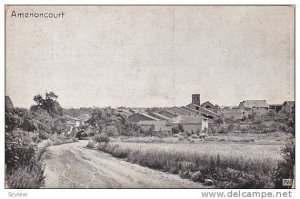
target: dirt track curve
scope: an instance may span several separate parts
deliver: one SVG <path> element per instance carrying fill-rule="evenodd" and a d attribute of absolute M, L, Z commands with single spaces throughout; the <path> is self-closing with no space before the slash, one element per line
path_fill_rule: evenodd
<path fill-rule="evenodd" d="M 87 141 L 79 141 L 79 142 L 48 147 L 49 156 L 46 161 L 45 176 L 46 174 L 45 188 L 205 188 L 202 184 L 193 182 L 189 180 L 183 179 L 178 176 L 150 169 L 115 158 L 108 154 L 98 151 L 86 149 Z"/>

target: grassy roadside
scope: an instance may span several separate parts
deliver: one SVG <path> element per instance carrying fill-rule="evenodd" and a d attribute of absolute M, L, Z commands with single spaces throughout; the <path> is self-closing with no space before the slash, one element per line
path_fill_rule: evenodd
<path fill-rule="evenodd" d="M 168 150 L 157 149 L 153 148 L 153 149 L 132 148 L 128 146 L 124 146 L 114 143 L 107 143 L 103 142 L 97 143 L 91 140 L 88 145 L 89 148 L 96 148 L 99 150 L 110 154 L 114 157 L 124 159 L 129 162 L 154 169 L 179 175 L 183 178 L 187 178 L 197 182 L 203 183 L 206 179 L 212 180 L 214 183 L 216 188 L 273 188 L 272 177 L 275 168 L 272 167 L 268 159 L 262 160 L 258 160 L 233 157 L 220 157 L 219 155 L 213 156 L 202 155 L 189 152 L 183 152 Z"/>
<path fill-rule="evenodd" d="M 45 166 L 44 161 L 46 152 L 48 147 L 53 145 L 57 145 L 75 142 L 79 139 L 72 138 L 70 139 L 63 139 L 61 140 L 57 139 L 49 140 L 51 139 L 41 141 L 37 144 L 30 144 L 25 146 L 19 144 L 18 151 L 24 156 L 28 157 L 25 164 L 16 165 L 14 169 L 9 172 L 7 172 L 5 181 L 6 185 L 6 188 L 22 189 L 27 188 L 29 189 L 34 188 L 39 188 L 43 186 L 45 181 L 44 170 Z"/>

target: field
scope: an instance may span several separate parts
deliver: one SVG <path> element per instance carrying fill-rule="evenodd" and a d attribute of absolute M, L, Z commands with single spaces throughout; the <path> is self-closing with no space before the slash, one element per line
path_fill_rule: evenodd
<path fill-rule="evenodd" d="M 262 134 L 231 134 L 210 136 L 204 141 L 200 141 L 194 140 L 190 141 L 184 140 L 180 141 L 176 138 L 165 138 L 143 137 L 136 138 L 132 137 L 125 137 L 117 139 L 112 139 L 111 143 L 116 143 L 123 147 L 140 150 L 161 150 L 191 153 L 195 153 L 201 155 L 214 156 L 218 155 L 221 157 L 237 157 L 260 160 L 268 158 L 268 159 L 276 161 L 280 160 L 282 157 L 280 153 L 280 150 L 284 145 L 289 136 L 285 133 L 277 132 L 276 133 Z"/>
<path fill-rule="evenodd" d="M 232 134 L 211 136 L 206 140 L 202 141 L 196 140 L 180 140 L 174 137 L 162 138 L 144 137 L 134 138 L 124 137 L 113 139 L 108 143 L 95 144 L 94 146 L 100 150 L 110 154 L 115 157 L 122 158 L 127 161 L 154 169 L 180 175 L 183 178 L 188 178 L 197 182 L 203 182 L 206 180 L 212 180 L 217 188 L 270 188 L 273 186 L 272 177 L 276 169 L 278 161 L 282 159 L 280 151 L 288 137 L 286 134 L 279 132 L 258 135 L 250 134 Z"/>

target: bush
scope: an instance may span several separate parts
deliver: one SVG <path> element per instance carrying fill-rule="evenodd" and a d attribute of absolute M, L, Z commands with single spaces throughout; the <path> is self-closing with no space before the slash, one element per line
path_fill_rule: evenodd
<path fill-rule="evenodd" d="M 107 126 L 109 127 L 105 127 L 102 131 L 104 133 L 108 136 L 115 137 L 113 136 L 118 136 L 119 135 L 118 130 L 116 127 L 117 126 Z"/>
<path fill-rule="evenodd" d="M 33 164 L 35 165 L 27 166 L 23 166 L 18 168 L 11 173 L 6 176 L 7 180 L 6 181 L 9 188 L 18 189 L 34 189 L 39 188 L 44 185 L 45 180 L 44 171 L 44 166 L 40 164 Z"/>
<path fill-rule="evenodd" d="M 40 132 L 39 130 L 39 139 L 44 140 L 50 139 L 49 138 L 49 134 L 46 132 L 41 130 Z"/>
<path fill-rule="evenodd" d="M 96 142 L 101 142 L 99 143 L 103 142 L 107 143 L 111 140 L 110 139 L 105 133 L 100 133 L 102 134 L 98 134 L 94 136 L 93 140 Z"/>
<path fill-rule="evenodd" d="M 226 133 L 229 133 L 233 131 L 234 129 L 234 125 L 235 124 L 231 123 L 227 126 Z"/>
<path fill-rule="evenodd" d="M 38 188 L 42 186 L 44 182 L 44 168 L 41 162 L 41 158 L 45 150 L 46 149 L 42 149 L 38 150 L 36 143 L 33 142 L 28 134 L 20 129 L 16 128 L 10 132 L 5 132 L 5 150 L 6 178 L 6 182 L 9 188 Z"/>
<path fill-rule="evenodd" d="M 177 126 L 171 128 L 172 134 L 177 134 L 181 132 L 183 133 L 184 131 L 183 125 L 182 124 L 178 124 Z"/>
<path fill-rule="evenodd" d="M 292 188 L 290 187 L 284 187 L 282 183 L 282 180 L 285 179 L 294 179 L 295 175 L 294 177 L 295 156 L 295 146 L 294 142 L 290 142 L 283 148 L 281 152 L 283 156 L 283 161 L 280 161 L 276 170 L 276 174 L 275 172 L 274 177 L 275 188 Z"/>
<path fill-rule="evenodd" d="M 95 141 L 91 140 L 90 140 L 87 145 L 87 149 L 88 148 L 94 149 L 95 147 L 95 143 L 96 145 Z"/>
<path fill-rule="evenodd" d="M 159 133 L 158 131 L 156 135 L 160 138 L 164 138 L 170 136 L 170 133 L 167 131 L 160 131 Z"/>
<path fill-rule="evenodd" d="M 6 132 L 5 139 L 5 162 L 7 166 L 8 172 L 9 172 L 17 167 L 25 165 L 29 165 L 36 161 L 35 159 L 36 157 L 37 146 L 36 145 L 28 136 L 24 135 L 25 132 L 20 129 L 16 129 L 11 132 Z"/>

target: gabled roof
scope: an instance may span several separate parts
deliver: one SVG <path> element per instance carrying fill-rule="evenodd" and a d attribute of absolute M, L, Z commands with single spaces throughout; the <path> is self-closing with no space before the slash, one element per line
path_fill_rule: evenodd
<path fill-rule="evenodd" d="M 201 107 L 207 104 L 211 105 L 213 108 L 215 105 L 208 101 L 207 101 L 203 103 L 202 102 Z M 205 107 L 204 106 L 204 108 L 205 108 Z"/>
<path fill-rule="evenodd" d="M 198 112 L 199 113 L 200 113 L 213 116 L 218 116 L 220 115 L 216 113 L 200 106 L 192 103 L 190 104 L 188 104 L 185 108 L 193 110 Z M 199 110 L 195 110 L 188 107 L 189 105 L 193 105 L 199 108 Z"/>
<path fill-rule="evenodd" d="M 283 105 L 281 104 L 271 104 L 268 106 L 273 107 L 281 107 Z"/>
<path fill-rule="evenodd" d="M 180 107 L 172 107 L 167 110 L 172 113 L 175 112 L 176 115 L 185 115 L 196 114 L 192 112 L 184 109 Z"/>
<path fill-rule="evenodd" d="M 261 108 L 268 108 L 269 106 L 266 102 L 266 100 L 246 100 L 242 102 L 241 102 L 245 107 L 246 108 L 255 108 L 253 107 L 258 108 L 256 107 Z"/>
<path fill-rule="evenodd" d="M 177 115 L 170 112 L 166 110 L 162 110 L 158 112 L 160 114 L 165 116 L 169 118 L 173 118 L 173 117 L 177 116 Z"/>
<path fill-rule="evenodd" d="M 86 121 L 90 119 L 92 117 L 88 114 L 82 114 L 77 117 L 77 118 L 85 122 Z"/>
<path fill-rule="evenodd" d="M 171 117 L 167 117 L 158 113 L 154 112 L 149 112 L 148 114 L 158 119 L 163 120 L 169 120 L 170 118 Z"/>
<path fill-rule="evenodd" d="M 169 123 L 176 124 L 201 124 L 203 118 L 198 116 L 184 115 L 180 115 L 170 119 L 169 122 Z"/>
<path fill-rule="evenodd" d="M 138 114 L 143 116 L 149 119 L 154 120 L 158 120 L 158 119 L 144 112 L 138 112 L 136 113 L 130 116 L 132 116 Z"/>
<path fill-rule="evenodd" d="M 133 114 L 134 114 L 134 113 L 126 109 L 121 109 L 123 110 L 118 110 L 118 112 L 122 115 L 126 116 L 127 117 Z"/>

